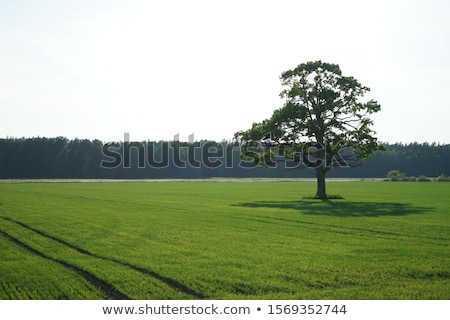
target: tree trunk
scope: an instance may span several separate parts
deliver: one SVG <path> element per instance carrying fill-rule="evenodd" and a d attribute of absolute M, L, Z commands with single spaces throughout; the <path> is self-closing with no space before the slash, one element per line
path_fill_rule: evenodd
<path fill-rule="evenodd" d="M 326 173 L 323 167 L 321 166 L 316 168 L 317 186 L 316 198 L 323 199 L 327 199 L 326 190 L 325 179 L 325 175 Z"/>

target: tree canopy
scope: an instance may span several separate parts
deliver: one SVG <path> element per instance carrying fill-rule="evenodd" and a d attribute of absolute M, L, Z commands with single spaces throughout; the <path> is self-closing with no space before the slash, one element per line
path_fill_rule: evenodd
<path fill-rule="evenodd" d="M 380 104 L 373 100 L 364 102 L 360 100 L 370 89 L 360 84 L 353 76 L 343 76 L 339 65 L 315 61 L 298 65 L 295 69 L 283 72 L 280 78 L 283 89 L 279 96 L 286 101 L 282 107 L 274 111 L 272 117 L 261 122 L 253 124 L 251 128 L 245 131 L 239 131 L 234 136 L 244 144 L 243 157 L 249 159 L 263 166 L 271 165 L 274 161 L 286 160 L 296 162 L 300 168 L 306 167 L 315 169 L 318 185 L 316 198 L 326 198 L 325 175 L 333 167 L 352 166 L 357 165 L 359 159 L 368 159 L 374 151 L 382 149 L 375 136 L 375 132 L 371 128 L 372 122 L 370 115 L 380 110 Z"/>

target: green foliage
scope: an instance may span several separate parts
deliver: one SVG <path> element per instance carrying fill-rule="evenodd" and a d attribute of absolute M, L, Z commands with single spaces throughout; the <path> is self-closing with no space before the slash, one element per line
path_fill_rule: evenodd
<path fill-rule="evenodd" d="M 420 176 L 417 178 L 417 181 L 422 182 L 429 182 L 432 180 L 427 177 L 423 175 Z"/>
<path fill-rule="evenodd" d="M 442 200 L 450 193 L 450 185 L 434 183 L 337 182 L 329 181 L 329 191 L 334 194 L 340 193 L 345 199 L 323 201 L 300 199 L 298 191 L 308 194 L 315 187 L 313 182 L 249 182 L 245 183 L 227 182 L 30 183 L 0 184 L 0 295 L 0 299 L 100 299 L 111 298 L 110 290 L 94 285 L 79 273 L 68 267 L 68 263 L 92 275 L 132 299 L 195 299 L 199 294 L 208 299 L 450 299 L 448 245 L 448 215 L 450 203 Z"/>
<path fill-rule="evenodd" d="M 369 90 L 352 77 L 343 76 L 338 65 L 317 61 L 300 64 L 297 68 L 283 72 L 281 78 L 283 89 L 280 95 L 285 101 L 284 106 L 274 111 L 272 117 L 259 123 L 254 123 L 249 130 L 236 132 L 235 137 L 246 144 L 251 150 L 255 145 L 278 146 L 281 156 L 285 156 L 286 145 L 291 148 L 291 155 L 303 151 L 305 166 L 312 166 L 306 159 L 312 155 L 321 160 L 326 170 L 334 166 L 340 166 L 356 159 L 352 157 L 344 159 L 336 156 L 344 149 L 352 150 L 357 159 L 368 159 L 374 151 L 383 149 L 370 128 L 373 123 L 369 116 L 380 110 L 380 105 L 374 100 L 363 102 L 359 101 Z M 313 154 L 306 152 L 309 148 L 308 143 L 317 151 Z M 258 161 L 268 158 L 267 154 L 254 161 Z M 275 149 L 267 148 L 265 153 L 271 153 Z"/>
<path fill-rule="evenodd" d="M 421 175 L 417 178 L 413 176 L 408 176 L 398 170 L 390 170 L 387 175 L 387 180 L 390 181 L 395 181 L 412 182 L 416 181 L 421 182 L 428 182 L 432 181 L 431 179 L 423 175 Z"/>
<path fill-rule="evenodd" d="M 58 138 L 38 138 L 0 139 L 0 179 L 59 178 L 134 178 L 138 179 L 151 178 L 159 179 L 170 178 L 242 177 L 292 177 L 292 170 L 284 170 L 284 163 L 277 162 L 278 168 L 271 167 L 267 170 L 260 170 L 256 168 L 243 168 L 239 166 L 239 160 L 240 150 L 237 143 L 227 145 L 227 150 L 220 149 L 222 144 L 215 142 L 207 142 L 221 150 L 221 154 L 226 154 L 226 164 L 214 169 L 193 167 L 188 165 L 184 168 L 176 167 L 172 158 L 177 155 L 183 156 L 188 149 L 193 159 L 202 159 L 201 153 L 197 150 L 191 151 L 200 144 L 191 144 L 184 142 L 170 142 L 177 150 L 168 153 L 169 142 L 135 142 L 131 142 L 130 168 L 105 169 L 100 166 L 101 160 L 112 161 L 102 155 L 102 143 L 98 140 L 70 140 L 60 137 Z M 450 173 L 450 145 L 444 145 L 433 143 L 383 144 L 386 152 L 375 152 L 370 160 L 361 162 L 361 166 L 356 167 L 351 170 L 343 169 L 336 170 L 331 173 L 335 177 L 385 177 L 387 171 L 391 168 L 399 168 L 415 176 L 424 175 L 430 177 L 436 177 L 441 174 L 446 178 Z M 169 154 L 167 167 L 161 168 L 153 168 L 149 165 L 144 169 L 138 167 L 139 162 L 144 158 L 141 152 L 139 159 L 137 150 L 141 151 L 142 145 L 146 145 L 146 151 L 147 159 L 152 159 L 159 161 L 164 158 L 164 154 Z M 303 150 L 281 145 L 273 151 L 269 160 L 276 160 L 275 151 L 282 153 L 289 159 L 300 160 L 300 156 L 294 152 Z M 267 160 L 263 157 L 257 160 L 257 153 L 249 153 L 249 160 L 262 163 Z M 296 171 L 297 176 L 309 177 L 310 173 L 306 171 Z M 122 155 L 121 143 L 107 144 L 117 147 Z M 304 150 L 308 151 L 306 143 Z"/>
<path fill-rule="evenodd" d="M 405 175 L 398 170 L 390 170 L 387 175 L 387 178 L 391 181 L 400 181 Z"/>
<path fill-rule="evenodd" d="M 236 132 L 234 137 L 244 144 L 242 155 L 245 160 L 251 158 L 253 162 L 262 166 L 272 165 L 274 158 L 281 157 L 294 160 L 300 164 L 296 167 L 307 167 L 315 169 L 317 180 L 317 198 L 326 199 L 325 176 L 332 167 L 345 167 L 358 165 L 361 159 L 365 160 L 369 159 L 372 153 L 384 149 L 378 142 L 374 132 L 371 128 L 373 122 L 369 115 L 380 111 L 380 106 L 374 99 L 363 103 L 361 99 L 370 89 L 361 85 L 355 78 L 343 75 L 338 65 L 317 61 L 301 64 L 294 69 L 283 72 L 280 78 L 283 89 L 279 96 L 285 100 L 284 106 L 274 111 L 272 117 L 259 123 L 254 123 L 249 130 Z"/>
<path fill-rule="evenodd" d="M 450 177 L 448 177 L 443 174 L 442 174 L 435 180 L 438 182 L 450 182 Z"/>

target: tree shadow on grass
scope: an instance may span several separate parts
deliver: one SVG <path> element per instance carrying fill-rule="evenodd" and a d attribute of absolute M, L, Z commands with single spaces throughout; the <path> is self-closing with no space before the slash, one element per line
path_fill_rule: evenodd
<path fill-rule="evenodd" d="M 295 210 L 308 215 L 317 215 L 339 217 L 369 217 L 392 216 L 400 216 L 414 214 L 423 214 L 434 210 L 434 207 L 424 207 L 414 206 L 408 203 L 384 202 L 351 202 L 343 200 L 314 200 L 310 201 L 301 200 L 297 201 L 288 201 L 284 202 L 276 201 L 261 201 L 246 203 L 240 203 L 235 205 L 250 208 L 262 208 L 285 209 Z"/>

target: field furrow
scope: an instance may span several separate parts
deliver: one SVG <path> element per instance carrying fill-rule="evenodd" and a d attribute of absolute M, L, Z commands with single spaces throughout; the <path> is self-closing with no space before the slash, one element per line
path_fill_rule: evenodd
<path fill-rule="evenodd" d="M 344 182 L 329 183 L 330 192 L 343 194 L 344 199 L 325 201 L 301 199 L 315 185 L 311 182 L 178 182 L 49 183 L 0 184 L 0 299 L 288 299 L 450 299 L 449 215 L 450 204 L 446 197 L 450 190 L 447 184 L 430 183 Z"/>

